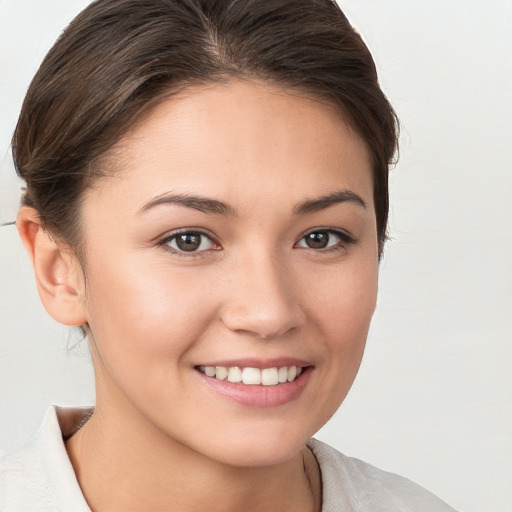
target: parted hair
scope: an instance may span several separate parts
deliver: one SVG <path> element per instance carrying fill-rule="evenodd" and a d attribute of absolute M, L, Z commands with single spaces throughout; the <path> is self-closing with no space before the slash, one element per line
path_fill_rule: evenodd
<path fill-rule="evenodd" d="M 83 192 L 106 173 L 105 158 L 109 151 L 145 112 L 167 97 L 187 87 L 232 79 L 257 79 L 316 97 L 333 105 L 367 144 L 372 158 L 375 205 L 379 246 L 381 250 L 386 238 L 388 210 L 388 174 L 397 150 L 398 122 L 394 111 L 379 85 L 375 64 L 368 48 L 335 2 L 327 0 L 97 0 L 84 9 L 67 27 L 44 59 L 27 92 L 12 140 L 12 148 L 16 171 L 27 183 L 23 203 L 36 209 L 46 229 L 79 253 L 83 237 L 80 220 L 80 206 Z"/>

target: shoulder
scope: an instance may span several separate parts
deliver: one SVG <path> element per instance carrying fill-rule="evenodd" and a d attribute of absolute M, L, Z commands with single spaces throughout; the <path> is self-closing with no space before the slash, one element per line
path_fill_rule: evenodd
<path fill-rule="evenodd" d="M 3 457 L 0 461 L 0 509 L 4 512 L 15 511 L 14 505 L 19 506 L 20 500 L 26 500 L 27 492 L 30 492 L 31 496 L 32 505 L 41 504 L 44 506 L 44 491 L 45 485 L 37 456 L 29 442 L 29 444 Z M 48 510 L 45 508 L 41 510 Z"/>
<path fill-rule="evenodd" d="M 335 512 L 356 510 L 362 512 L 373 512 L 377 510 L 381 512 L 455 512 L 452 508 L 428 491 L 411 481 L 395 474 L 383 471 L 360 460 L 346 456 L 326 444 L 312 438 L 308 443 L 318 462 L 321 471 L 323 490 L 323 505 L 322 512 Z"/>
<path fill-rule="evenodd" d="M 71 512 L 91 512 L 86 504 L 77 482 L 72 466 L 67 454 L 62 435 L 61 425 L 58 420 L 66 417 L 66 411 L 61 411 L 57 417 L 58 408 L 50 407 L 47 412 L 43 423 L 38 431 L 26 445 L 4 456 L 0 461 L 0 511 L 5 512 L 32 512 L 36 510 L 43 512 L 56 512 L 64 510 Z M 76 414 L 77 409 L 69 410 Z"/>

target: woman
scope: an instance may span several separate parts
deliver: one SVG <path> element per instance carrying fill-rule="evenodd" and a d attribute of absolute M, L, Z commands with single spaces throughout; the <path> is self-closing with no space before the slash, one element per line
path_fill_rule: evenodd
<path fill-rule="evenodd" d="M 238 0 L 100 0 L 90 5 L 72 22 L 46 58 L 29 88 L 13 140 L 13 153 L 18 171 L 28 186 L 16 225 L 34 265 L 39 295 L 50 316 L 63 324 L 82 328 L 90 344 L 95 371 L 97 399 L 94 410 L 50 409 L 38 435 L 24 448 L 2 461 L 0 509 L 4 512 L 27 510 L 163 510 L 444 511 L 453 509 L 413 483 L 347 457 L 310 437 L 329 419 L 343 401 L 357 373 L 376 299 L 378 264 L 386 237 L 388 201 L 387 174 L 396 149 L 397 125 L 393 111 L 379 87 L 371 54 L 335 4 L 328 0 Z"/>

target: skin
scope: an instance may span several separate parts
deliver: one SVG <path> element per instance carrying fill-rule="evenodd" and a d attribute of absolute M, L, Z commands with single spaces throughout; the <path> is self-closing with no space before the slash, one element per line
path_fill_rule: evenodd
<path fill-rule="evenodd" d="M 159 105 L 122 139 L 111 155 L 119 170 L 112 176 L 102 178 L 84 196 L 82 215 L 85 246 L 85 277 L 73 253 L 49 239 L 32 211 L 22 208 L 17 224 L 35 265 L 39 293 L 53 318 L 70 325 L 87 325 L 96 377 L 97 407 L 89 422 L 67 442 L 67 449 L 87 501 L 93 510 L 216 511 L 321 510 L 321 483 L 316 463 L 304 443 L 331 417 L 346 396 L 359 367 L 377 294 L 378 250 L 370 157 L 365 143 L 331 106 L 262 83 L 236 81 L 192 89 Z M 299 397 L 276 407 L 249 407 L 222 396 L 206 386 L 196 367 L 210 362 L 251 358 L 259 361 L 296 357 L 309 365 L 307 382 Z M 227 204 L 232 214 L 206 212 L 184 205 L 170 202 L 145 206 L 167 194 L 201 196 Z M 210 235 L 195 253 L 178 253 L 172 236 L 177 229 L 198 228 Z M 347 190 L 360 199 L 337 202 L 298 214 L 296 205 Z M 328 233 L 329 247 L 322 249 L 307 247 L 304 234 L 329 228 L 343 234 Z"/>

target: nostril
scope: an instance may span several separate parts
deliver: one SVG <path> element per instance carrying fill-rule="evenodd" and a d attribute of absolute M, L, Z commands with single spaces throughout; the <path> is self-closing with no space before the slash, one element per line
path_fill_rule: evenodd
<path fill-rule="evenodd" d="M 292 310 L 273 311 L 269 314 L 260 311 L 245 309 L 226 309 L 223 313 L 221 319 L 226 328 L 234 332 L 248 335 L 263 340 L 268 340 L 284 336 L 297 329 L 303 324 L 302 315 Z"/>
<path fill-rule="evenodd" d="M 296 277 L 283 260 L 276 261 L 275 254 L 266 249 L 254 254 L 246 254 L 247 258 L 231 273 L 230 280 L 223 289 L 224 299 L 220 313 L 223 324 L 232 331 L 249 335 L 262 340 L 267 340 L 282 336 L 300 327 L 304 322 L 305 316 L 297 296 L 295 281 Z"/>

